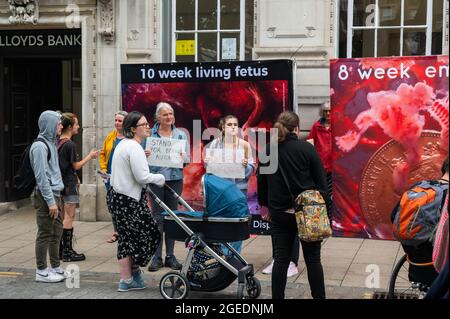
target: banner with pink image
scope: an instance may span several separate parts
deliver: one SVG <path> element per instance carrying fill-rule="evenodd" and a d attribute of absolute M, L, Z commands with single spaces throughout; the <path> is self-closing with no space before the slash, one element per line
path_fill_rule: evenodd
<path fill-rule="evenodd" d="M 230 114 L 236 116 L 242 129 L 241 137 L 247 140 L 252 147 L 253 159 L 256 164 L 259 159 L 259 143 L 261 139 L 265 143 L 269 141 L 269 132 L 279 114 L 284 111 L 293 109 L 294 97 L 293 64 L 292 60 L 266 60 L 262 61 L 245 61 L 196 63 L 125 64 L 121 66 L 122 94 L 122 106 L 125 111 L 139 111 L 145 115 L 152 126 L 154 125 L 154 116 L 158 102 L 168 102 L 174 110 L 177 128 L 184 130 L 188 137 L 191 153 L 191 162 L 184 168 L 182 197 L 196 210 L 203 210 L 203 196 L 201 183 L 202 177 L 206 172 L 202 156 L 204 148 L 214 138 L 209 133 L 209 129 L 217 128 L 220 118 Z M 256 177 L 254 173 L 249 179 L 247 193 L 248 205 L 252 215 L 251 233 L 268 234 L 269 224 L 261 219 L 256 192 Z"/>
<path fill-rule="evenodd" d="M 334 59 L 330 63 L 333 146 L 333 225 L 334 233 L 339 236 L 385 239 L 393 239 L 390 217 L 391 212 L 399 200 L 402 193 L 415 182 L 425 179 L 440 179 L 442 162 L 448 155 L 449 143 L 448 66 L 448 56 L 428 56 L 423 57 L 366 58 L 358 59 Z"/>

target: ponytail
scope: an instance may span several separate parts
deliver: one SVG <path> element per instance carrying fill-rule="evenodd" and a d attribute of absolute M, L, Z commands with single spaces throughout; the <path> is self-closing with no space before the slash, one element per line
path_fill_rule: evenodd
<path fill-rule="evenodd" d="M 288 129 L 280 122 L 276 122 L 274 125 L 274 128 L 278 129 L 278 143 L 283 143 L 286 138 L 286 137 L 289 133 Z"/>
<path fill-rule="evenodd" d="M 291 111 L 285 111 L 279 115 L 275 124 L 274 123 L 274 128 L 278 129 L 278 143 L 280 143 L 284 142 L 288 134 L 292 133 L 296 127 L 299 127 L 299 122 L 300 122 L 299 118 L 297 114 Z"/>

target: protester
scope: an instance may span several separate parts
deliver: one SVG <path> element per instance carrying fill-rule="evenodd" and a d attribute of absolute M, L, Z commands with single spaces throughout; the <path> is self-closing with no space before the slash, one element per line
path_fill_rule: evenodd
<path fill-rule="evenodd" d="M 142 289 L 146 288 L 139 267 L 144 267 L 149 263 L 161 240 L 161 234 L 148 206 L 145 188 L 147 184 L 164 185 L 165 179 L 163 175 L 150 173 L 147 160 L 144 151 L 140 145 L 143 139 L 149 136 L 150 130 L 147 120 L 141 113 L 133 111 L 124 118 L 123 129 L 124 140 L 116 147 L 112 161 L 111 174 L 111 192 L 108 205 L 119 234 L 117 254 L 121 279 L 119 283 L 118 291 L 123 292 Z"/>
<path fill-rule="evenodd" d="M 331 152 L 331 110 L 329 102 L 325 102 L 322 106 L 320 119 L 314 123 L 309 134 L 307 141 L 313 145 L 319 155 L 327 175 L 328 194 L 331 198 L 333 189 L 332 185 L 331 176 L 332 163 Z M 298 258 L 300 246 L 299 240 L 297 238 L 292 249 L 292 258 L 288 270 L 288 277 L 295 276 L 298 272 Z M 271 274 L 273 266 L 273 260 L 262 272 L 265 274 Z"/>
<path fill-rule="evenodd" d="M 411 282 L 418 282 L 430 286 L 438 276 L 437 270 L 442 268 L 445 263 L 445 254 L 447 250 L 442 251 L 443 255 L 436 259 L 437 253 L 433 257 L 434 245 L 438 245 L 446 236 L 440 236 L 436 237 L 436 232 L 448 190 L 448 159 L 443 162 L 441 169 L 443 174 L 440 180 L 424 180 L 411 186 L 401 197 L 399 202 L 393 210 L 391 214 L 391 218 L 394 234 L 401 244 L 402 248 L 408 257 L 408 277 Z M 432 261 L 437 261 L 438 266 L 436 270 Z M 410 231 L 414 225 L 414 231 Z M 434 238 L 438 239 L 433 243 Z"/>
<path fill-rule="evenodd" d="M 291 258 L 288 269 L 287 273 L 287 277 L 292 277 L 298 274 L 298 265 L 299 257 L 300 241 L 298 237 L 299 236 L 295 236 L 293 245 L 292 246 Z M 262 271 L 263 274 L 272 274 L 274 262 L 273 258 L 271 262 L 266 268 L 265 267 Z M 262 218 L 266 218 L 265 216 Z"/>
<path fill-rule="evenodd" d="M 428 299 L 449 299 L 449 261 L 448 257 L 449 243 L 449 232 L 448 209 L 449 194 L 447 193 L 446 198 L 442 207 L 440 219 L 437 228 L 433 246 L 433 252 L 432 256 L 434 268 L 439 274 L 432 284 L 425 298 Z M 449 160 L 447 156 L 442 167 L 443 176 L 441 178 L 441 182 L 449 182 Z"/>
<path fill-rule="evenodd" d="M 123 133 L 123 122 L 124 118 L 128 113 L 125 111 L 119 111 L 115 113 L 115 129 L 108 134 L 104 141 L 102 150 L 100 152 L 99 162 L 100 164 L 100 170 L 104 173 L 110 176 L 111 172 L 111 166 L 113 154 L 116 147 L 124 138 Z M 106 241 L 109 243 L 115 243 L 118 239 L 117 228 L 113 220 L 113 226 L 114 232 L 112 236 Z M 105 184 L 107 195 L 107 202 L 108 200 L 109 192 L 111 188 L 109 179 L 105 177 Z"/>
<path fill-rule="evenodd" d="M 447 195 L 442 214 L 438 227 L 436 238 L 434 243 L 433 260 L 435 269 L 439 274 L 433 282 L 425 298 L 428 299 L 449 299 L 449 274 L 448 245 L 449 228 L 448 225 L 448 195 Z"/>
<path fill-rule="evenodd" d="M 267 146 L 266 152 L 270 159 L 272 147 L 278 147 L 278 158 L 271 158 L 270 162 L 277 161 L 278 165 L 276 172 L 271 174 L 265 174 L 263 169 L 271 163 L 258 163 L 258 200 L 260 205 L 268 207 L 271 221 L 271 232 L 274 263 L 272 274 L 272 299 L 283 299 L 286 283 L 287 272 L 291 258 L 293 245 L 298 232 L 294 211 L 294 205 L 291 193 L 297 194 L 310 189 L 317 189 L 327 198 L 326 174 L 319 157 L 313 146 L 309 143 L 299 140 L 299 117 L 293 112 L 287 111 L 280 114 L 274 126 L 278 131 L 278 140 Z M 312 297 L 316 299 L 325 298 L 324 275 L 320 257 L 321 241 L 307 242 L 300 240 L 302 247 L 308 275 L 308 279 L 311 289 Z"/>
<path fill-rule="evenodd" d="M 240 179 L 236 178 L 226 178 L 235 183 L 244 195 L 247 196 L 249 179 L 255 170 L 255 165 L 253 159 L 251 147 L 249 143 L 243 139 L 238 137 L 239 131 L 239 127 L 238 118 L 233 115 L 227 115 L 220 120 L 219 124 L 219 128 L 221 135 L 213 140 L 213 141 L 206 146 L 207 151 L 216 149 L 225 151 L 230 149 L 235 155 L 237 150 L 242 150 L 244 154 L 242 161 L 242 165 L 245 169 L 244 174 L 244 178 Z M 242 241 L 228 243 L 238 252 L 241 252 Z M 206 167 L 211 161 L 210 156 L 205 156 L 204 160 Z M 228 250 L 224 249 L 225 254 L 229 254 Z"/>
<path fill-rule="evenodd" d="M 445 264 L 448 260 L 449 235 L 448 220 L 448 191 L 447 191 L 440 215 L 440 219 L 437 227 L 433 246 L 433 252 L 432 257 L 435 268 L 437 272 L 441 272 Z M 442 166 L 441 171 L 443 174 L 439 182 L 445 183 L 449 183 L 449 158 L 447 157 Z"/>
<path fill-rule="evenodd" d="M 39 131 L 38 138 L 46 142 L 38 141 L 34 142 L 30 149 L 30 160 L 36 181 L 35 198 L 35 206 L 37 210 L 36 220 L 37 222 L 37 233 L 35 249 L 37 269 L 36 272 L 36 281 L 53 283 L 62 281 L 68 277 L 68 273 L 60 266 L 59 249 L 60 242 L 63 229 L 62 218 L 60 213 L 61 203 L 61 192 L 64 188 L 59 165 L 57 149 L 55 144 L 58 135 L 60 135 L 62 128 L 60 115 L 53 111 L 45 111 L 40 116 L 38 121 Z M 47 268 L 47 250 L 49 254 L 51 267 Z M 48 162 L 48 152 L 50 152 L 50 159 Z"/>
<path fill-rule="evenodd" d="M 59 159 L 59 164 L 64 185 L 64 190 L 62 193 L 63 234 L 60 246 L 60 257 L 64 262 L 75 261 L 82 261 L 86 259 L 85 255 L 76 252 L 73 248 L 73 235 L 74 233 L 73 224 L 76 208 L 79 203 L 79 180 L 76 171 L 80 169 L 92 159 L 97 158 L 99 151 L 92 151 L 84 158 L 78 162 L 78 157 L 76 144 L 72 141 L 72 137 L 77 135 L 80 127 L 77 116 L 71 113 L 62 113 L 61 122 L 63 127 L 62 132 L 57 144 Z"/>
<path fill-rule="evenodd" d="M 159 102 L 156 108 L 155 117 L 155 123 L 151 133 L 151 138 L 177 139 L 186 141 L 185 151 L 181 155 L 185 164 L 190 162 L 190 146 L 186 134 L 175 126 L 175 118 L 173 109 L 170 104 L 163 102 Z M 164 266 L 175 270 L 179 270 L 183 267 L 178 261 L 174 253 L 174 247 L 175 241 L 165 236 L 163 229 L 163 209 L 151 198 L 152 213 L 157 223 L 161 234 L 165 239 L 166 254 L 164 264 L 162 260 L 162 249 L 163 243 L 161 242 L 148 268 L 150 272 L 156 271 Z M 150 165 L 150 172 L 155 174 L 157 173 L 162 174 L 165 178 L 167 185 L 173 189 L 176 193 L 181 194 L 183 189 L 183 168 L 175 168 L 155 166 Z M 167 189 L 152 186 L 152 191 L 172 210 L 177 210 L 178 205 L 177 201 L 170 193 Z M 145 155 L 150 155 L 149 150 Z"/>
<path fill-rule="evenodd" d="M 322 163 L 326 172 L 328 189 L 329 196 L 332 197 L 332 143 L 331 120 L 331 111 L 330 104 L 331 103 L 327 102 L 322 105 L 321 112 L 321 117 L 318 121 L 314 123 L 311 129 L 310 133 L 308 137 L 308 142 L 313 144 L 322 161 Z"/>

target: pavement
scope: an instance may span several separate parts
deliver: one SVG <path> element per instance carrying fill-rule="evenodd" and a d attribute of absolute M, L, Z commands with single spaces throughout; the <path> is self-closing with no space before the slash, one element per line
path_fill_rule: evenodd
<path fill-rule="evenodd" d="M 76 241 L 74 247 L 79 252 L 83 252 L 87 257 L 85 261 L 73 263 L 63 263 L 63 267 L 79 267 L 79 286 L 75 281 L 55 284 L 35 283 L 35 243 L 36 231 L 35 212 L 29 205 L 0 216 L 0 299 L 38 298 L 67 299 L 90 298 L 109 299 L 118 298 L 161 299 L 158 286 L 160 278 L 170 269 L 164 268 L 156 272 L 151 273 L 144 269 L 144 277 L 148 288 L 141 291 L 117 293 L 117 285 L 120 278 L 116 256 L 116 245 L 105 242 L 113 234 L 112 222 L 84 222 L 76 221 L 74 225 Z M 376 240 L 332 237 L 323 242 L 322 251 L 322 262 L 324 270 L 327 298 L 334 299 L 366 299 L 371 297 L 374 292 L 386 291 L 391 273 L 396 262 L 403 254 L 399 242 Z M 256 276 L 261 282 L 262 290 L 261 299 L 270 299 L 271 276 L 261 272 L 271 261 L 271 242 L 269 236 L 254 236 L 244 242 L 241 255 L 250 263 L 254 265 Z M 299 274 L 288 279 L 286 290 L 286 299 L 311 299 L 303 255 L 300 253 Z M 235 299 L 237 283 L 235 282 L 225 290 L 217 293 L 192 292 L 188 297 L 195 299 Z M 187 250 L 180 241 L 175 244 L 175 254 L 181 262 L 187 256 Z"/>

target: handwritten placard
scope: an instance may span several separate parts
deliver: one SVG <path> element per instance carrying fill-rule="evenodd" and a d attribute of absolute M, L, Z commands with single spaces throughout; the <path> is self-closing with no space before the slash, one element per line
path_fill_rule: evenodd
<path fill-rule="evenodd" d="M 154 166 L 166 167 L 175 168 L 183 168 L 183 159 L 181 153 L 185 152 L 186 142 L 185 140 L 174 139 L 166 138 L 153 138 L 151 137 L 147 139 L 146 149 L 151 151 L 151 155 L 147 158 L 149 165 Z"/>
<path fill-rule="evenodd" d="M 245 178 L 245 168 L 242 163 L 244 158 L 244 150 L 238 149 L 239 150 L 219 149 L 206 149 L 206 155 L 209 159 L 208 163 L 206 168 L 207 172 L 223 178 L 237 178 L 241 179 Z"/>

